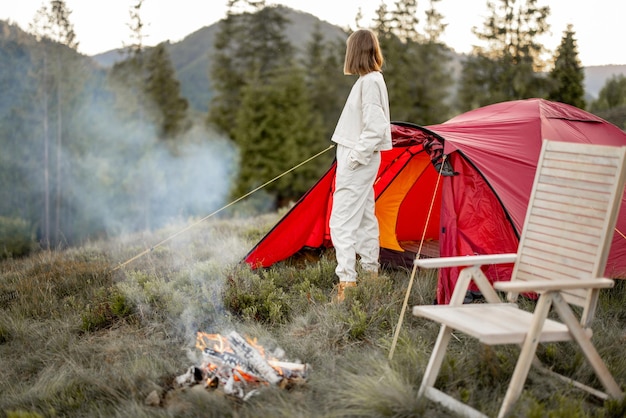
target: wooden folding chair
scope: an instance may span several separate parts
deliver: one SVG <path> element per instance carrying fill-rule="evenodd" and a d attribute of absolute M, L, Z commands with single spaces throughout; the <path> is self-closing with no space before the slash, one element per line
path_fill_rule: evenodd
<path fill-rule="evenodd" d="M 521 346 L 521 352 L 498 415 L 505 416 L 522 392 L 531 364 L 542 367 L 535 355 L 539 343 L 566 341 L 576 342 L 593 368 L 606 393 L 559 375 L 564 380 L 601 398 L 621 398 L 623 393 L 592 344 L 590 325 L 593 319 L 600 289 L 613 287 L 614 281 L 603 276 L 623 192 L 626 172 L 624 166 L 626 147 L 567 143 L 544 140 L 517 253 L 414 260 L 416 265 L 423 268 L 440 268 L 467 265 L 460 273 L 449 305 L 415 306 L 412 313 L 440 323 L 441 328 L 419 390 L 419 396 L 425 396 L 464 416 L 485 416 L 477 410 L 434 387 L 452 332 L 456 331 L 467 334 L 488 345 L 517 344 Z M 515 263 L 510 282 L 495 282 L 492 286 L 481 270 L 482 264 Z M 534 312 L 523 311 L 514 303 L 520 293 L 535 293 L 539 295 Z M 475 281 L 487 303 L 462 304 L 471 279 Z M 496 290 L 507 292 L 508 303 L 502 303 Z M 560 321 L 547 318 L 552 306 L 558 314 Z M 570 305 L 583 307 L 578 317 Z"/>

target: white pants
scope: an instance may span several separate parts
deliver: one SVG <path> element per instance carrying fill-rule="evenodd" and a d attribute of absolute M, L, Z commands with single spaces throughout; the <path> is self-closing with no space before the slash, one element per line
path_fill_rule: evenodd
<path fill-rule="evenodd" d="M 368 165 L 359 165 L 353 170 L 348 165 L 348 156 L 350 152 L 350 148 L 337 144 L 337 165 L 333 203 L 329 224 L 332 242 L 336 252 L 337 266 L 335 271 L 340 281 L 356 281 L 356 254 L 360 256 L 360 263 L 363 270 L 379 272 L 379 230 L 378 223 L 375 213 L 375 205 L 373 185 L 380 165 L 380 153 L 375 151 Z"/>

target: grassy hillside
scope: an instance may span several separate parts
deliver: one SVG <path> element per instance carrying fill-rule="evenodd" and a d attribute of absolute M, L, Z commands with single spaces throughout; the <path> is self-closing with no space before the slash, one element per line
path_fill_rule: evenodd
<path fill-rule="evenodd" d="M 403 417 L 418 416 L 441 417 L 450 416 L 433 403 L 416 399 L 417 389 L 438 330 L 434 324 L 407 313 L 393 360 L 387 358 L 410 274 L 403 270 L 385 270 L 381 277 L 360 285 L 342 304 L 330 304 L 334 281 L 332 251 L 317 261 L 279 265 L 264 271 L 254 271 L 238 263 L 281 214 L 210 220 L 179 235 L 126 265 L 121 264 L 181 230 L 187 225 L 172 225 L 169 229 L 106 241 L 62 252 L 42 252 L 25 259 L 5 260 L 0 265 L 0 417 L 68 416 L 137 417 Z M 226 395 L 221 389 L 177 388 L 175 378 L 197 363 L 199 354 L 194 346 L 195 331 L 225 334 L 232 330 L 256 339 L 266 347 L 282 348 L 287 360 L 309 363 L 311 370 L 307 383 L 290 388 L 267 387 L 246 401 Z M 491 415 L 495 414 L 518 352 L 516 347 L 488 349 L 460 336 L 453 343 L 452 355 L 446 358 L 440 383 Z M 602 402 L 532 369 L 528 384 L 512 416 L 537 417 L 617 417 L 626 414 L 626 402 Z M 617 287 L 602 294 L 593 340 L 622 388 L 626 386 L 626 360 L 623 348 L 626 338 L 626 281 L 620 281 Z M 588 365 L 570 344 L 550 344 L 540 350 L 540 357 L 555 368 L 595 386 L 596 382 Z M 408 305 L 432 303 L 437 280 L 431 271 L 418 273 Z M 521 301 L 526 308 L 532 308 L 532 301 Z"/>

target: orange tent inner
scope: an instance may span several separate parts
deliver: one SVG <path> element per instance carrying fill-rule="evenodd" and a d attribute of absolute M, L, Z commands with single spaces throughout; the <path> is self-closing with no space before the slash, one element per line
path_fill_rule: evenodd
<path fill-rule="evenodd" d="M 421 242 L 422 238 L 426 241 L 437 241 L 439 237 L 441 194 L 441 186 L 437 184 L 438 173 L 432 169 L 430 158 L 424 151 L 414 154 L 400 172 L 394 174 L 394 179 L 384 179 L 387 184 L 385 189 L 380 192 L 376 201 L 376 213 L 379 223 L 381 247 L 399 251 L 405 250 L 402 243 L 406 241 Z"/>

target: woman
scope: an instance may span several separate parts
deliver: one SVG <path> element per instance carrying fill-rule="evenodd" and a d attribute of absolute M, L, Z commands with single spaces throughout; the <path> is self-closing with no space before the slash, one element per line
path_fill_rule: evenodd
<path fill-rule="evenodd" d="M 371 30 L 357 30 L 348 37 L 344 66 L 344 75 L 359 75 L 348 97 L 331 140 L 337 144 L 336 158 L 337 166 L 330 225 L 331 238 L 336 252 L 337 266 L 335 271 L 339 279 L 337 301 L 343 301 L 345 288 L 356 286 L 357 277 L 356 266 L 356 257 L 358 253 L 363 273 L 368 276 L 377 276 L 379 267 L 379 237 L 378 222 L 376 217 L 373 185 L 380 165 L 380 151 L 392 149 L 388 94 L 382 73 L 383 57 L 376 35 Z"/>

